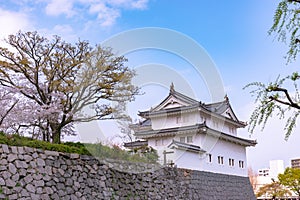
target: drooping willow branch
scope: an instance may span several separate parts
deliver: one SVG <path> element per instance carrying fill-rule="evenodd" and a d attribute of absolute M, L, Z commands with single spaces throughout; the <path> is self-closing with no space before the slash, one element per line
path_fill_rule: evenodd
<path fill-rule="evenodd" d="M 269 93 L 270 92 L 272 91 L 277 92 L 282 92 L 284 93 L 286 98 L 287 98 L 288 102 L 286 101 L 281 100 L 274 96 L 269 96 L 269 99 L 272 100 L 273 100 L 279 103 L 290 106 L 297 109 L 300 109 L 300 106 L 292 100 L 292 99 L 289 94 L 287 89 L 283 88 L 275 87 L 277 88 L 267 89 Z"/>

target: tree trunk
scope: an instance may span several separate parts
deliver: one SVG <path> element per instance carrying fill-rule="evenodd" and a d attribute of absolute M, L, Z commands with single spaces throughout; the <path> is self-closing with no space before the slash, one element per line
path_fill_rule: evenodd
<path fill-rule="evenodd" d="M 42 123 L 39 124 L 39 127 L 42 133 L 42 140 L 45 141 L 49 142 L 51 141 L 50 138 L 50 134 L 52 131 L 52 130 L 48 121 L 47 120 L 46 124 Z"/>
<path fill-rule="evenodd" d="M 57 144 L 61 143 L 61 128 L 59 123 L 50 123 L 51 133 L 52 143 L 56 143 Z"/>
<path fill-rule="evenodd" d="M 43 141 L 45 141 L 50 142 L 49 131 L 50 130 L 43 130 Z"/>
<path fill-rule="evenodd" d="M 57 131 L 52 132 L 52 143 L 59 144 L 62 142 L 60 140 L 61 132 L 57 130 Z"/>

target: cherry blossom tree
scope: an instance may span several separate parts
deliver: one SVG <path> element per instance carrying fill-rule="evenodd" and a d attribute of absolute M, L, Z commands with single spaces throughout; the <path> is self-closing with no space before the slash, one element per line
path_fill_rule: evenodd
<path fill-rule="evenodd" d="M 251 184 L 254 191 L 255 193 L 258 188 L 258 184 L 257 181 L 258 183 L 257 179 L 258 175 L 252 168 L 253 167 L 249 167 L 248 170 L 248 174 L 249 180 Z"/>
<path fill-rule="evenodd" d="M 134 96 L 139 93 L 138 88 L 131 84 L 131 79 L 135 74 L 133 70 L 125 66 L 126 58 L 122 56 L 115 56 L 110 48 L 98 46 L 92 48 L 87 41 L 79 41 L 75 44 L 71 44 L 64 41 L 59 36 L 53 36 L 51 39 L 41 36 L 36 32 L 29 32 L 23 33 L 21 31 L 14 35 L 10 35 L 6 41 L 10 48 L 4 48 L 0 47 L 0 84 L 6 91 L 13 91 L 15 96 L 19 96 L 23 102 L 18 102 L 21 110 L 31 109 L 31 116 L 26 125 L 31 127 L 32 129 L 37 128 L 40 132 L 44 132 L 43 140 L 49 140 L 55 143 L 60 143 L 62 134 L 73 134 L 72 127 L 73 123 L 88 122 L 94 120 L 111 119 L 123 117 L 123 115 L 114 115 L 118 103 L 134 100 Z M 82 112 L 89 108 L 94 108 L 88 112 Z"/>
<path fill-rule="evenodd" d="M 5 131 L 10 127 L 14 120 L 11 117 L 15 110 L 17 106 L 17 104 L 19 100 L 15 98 L 11 92 L 4 90 L 2 89 L 4 88 L 0 88 L 0 123 L 1 131 Z"/>

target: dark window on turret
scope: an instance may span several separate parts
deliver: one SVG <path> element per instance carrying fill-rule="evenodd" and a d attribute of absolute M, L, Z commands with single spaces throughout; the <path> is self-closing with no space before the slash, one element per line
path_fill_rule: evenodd
<path fill-rule="evenodd" d="M 208 154 L 208 162 L 211 163 L 212 163 L 212 154 Z"/>
<path fill-rule="evenodd" d="M 244 168 L 244 161 L 239 160 L 241 161 L 239 161 L 239 166 L 240 168 Z"/>
<path fill-rule="evenodd" d="M 218 156 L 218 163 L 222 165 L 224 164 L 224 160 L 223 156 Z"/>

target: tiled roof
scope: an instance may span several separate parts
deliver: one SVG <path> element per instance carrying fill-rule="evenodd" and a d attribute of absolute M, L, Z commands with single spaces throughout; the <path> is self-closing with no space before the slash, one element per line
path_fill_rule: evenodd
<path fill-rule="evenodd" d="M 168 128 L 156 130 L 151 129 L 149 130 L 140 130 L 142 131 L 136 130 L 135 133 L 135 135 L 138 137 L 144 138 L 142 137 L 145 136 L 145 138 L 149 138 L 153 137 L 169 135 L 170 134 L 175 135 L 179 133 L 189 131 L 189 132 L 194 131 L 199 131 L 200 129 L 201 128 L 206 127 L 205 123 L 201 123 L 203 124 L 199 124 L 188 126 L 184 126 L 172 128 Z"/>
<path fill-rule="evenodd" d="M 243 122 L 238 120 L 238 119 L 234 113 L 230 104 L 228 97 L 226 95 L 224 101 L 206 104 L 200 101 L 198 101 L 178 92 L 173 89 L 172 91 L 171 89 L 169 94 L 160 104 L 153 108 L 149 110 L 145 111 L 141 111 L 138 115 L 144 118 L 148 119 L 152 117 L 172 114 L 188 112 L 198 110 L 202 110 L 203 112 L 207 112 L 207 114 L 212 114 L 216 116 L 232 122 L 236 124 L 236 126 L 241 127 L 247 126 L 245 125 L 247 124 Z M 171 96 L 187 104 L 184 106 L 177 107 L 164 109 L 158 109 L 171 98 Z M 230 110 L 230 113 L 225 111 Z"/>
<path fill-rule="evenodd" d="M 159 137 L 170 136 L 174 136 L 186 132 L 205 133 L 214 137 L 216 137 L 220 139 L 229 141 L 234 143 L 238 143 L 247 146 L 254 146 L 257 144 L 256 140 L 251 140 L 242 138 L 232 135 L 215 130 L 208 127 L 207 127 L 205 123 L 201 123 L 203 124 L 199 124 L 188 126 L 184 126 L 173 128 L 168 128 L 156 130 L 151 129 L 149 130 L 142 130 L 140 131 L 136 130 L 135 132 L 135 136 L 139 138 L 145 139 Z"/>
<path fill-rule="evenodd" d="M 182 149 L 188 151 L 197 152 L 197 153 L 201 152 L 203 153 L 207 151 L 204 150 L 199 146 L 191 144 L 183 143 L 175 140 L 174 139 L 170 145 L 168 145 L 168 148 L 172 148 L 172 145 L 174 149 L 175 148 Z"/>
<path fill-rule="evenodd" d="M 138 140 L 136 141 L 124 143 L 123 147 L 124 146 L 126 148 L 133 148 L 145 146 L 148 146 L 148 141 L 144 141 Z"/>

